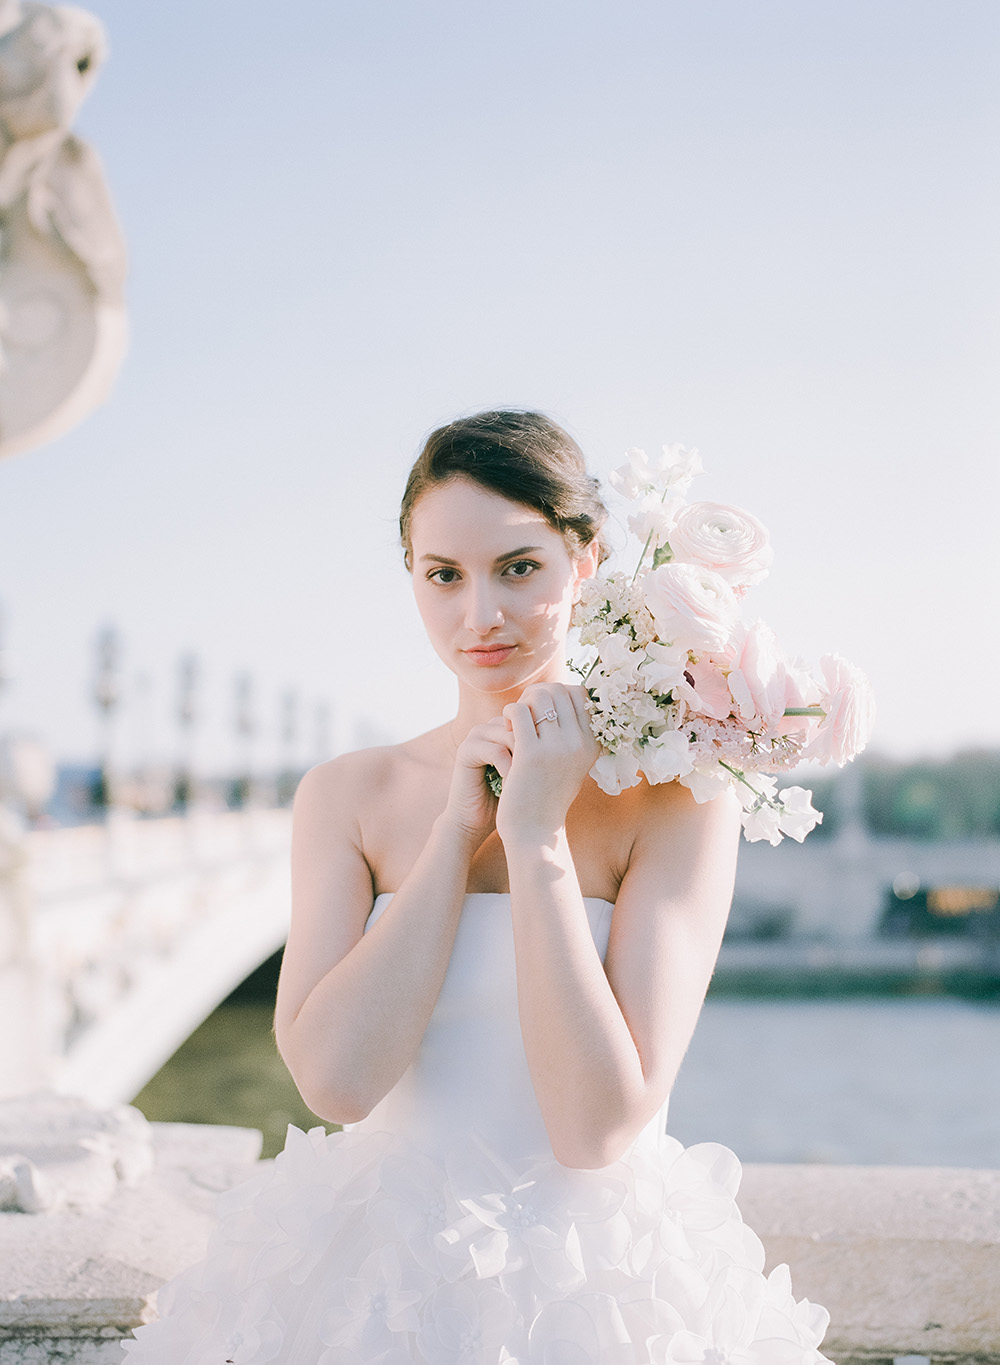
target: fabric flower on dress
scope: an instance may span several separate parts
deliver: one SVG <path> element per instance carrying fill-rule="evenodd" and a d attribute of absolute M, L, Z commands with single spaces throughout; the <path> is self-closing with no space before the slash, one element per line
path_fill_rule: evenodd
<path fill-rule="evenodd" d="M 388 1138 L 367 1137 L 363 1142 L 349 1132 L 328 1135 L 320 1126 L 305 1133 L 290 1124 L 284 1150 L 275 1161 L 274 1178 L 253 1202 L 252 1209 L 264 1235 L 247 1268 L 252 1280 L 279 1273 L 286 1274 L 292 1284 L 302 1284 L 340 1238 L 359 1207 L 366 1204 L 377 1188 L 380 1157 Z"/>
<path fill-rule="evenodd" d="M 321 1356 L 317 1365 L 339 1365 L 338 1349 L 347 1346 L 374 1355 L 404 1345 L 396 1334 L 415 1331 L 419 1326 L 419 1307 L 433 1288 L 433 1279 L 414 1264 L 405 1266 L 395 1245 L 387 1244 L 371 1254 L 360 1267 L 356 1276 L 346 1277 L 330 1287 L 340 1300 L 330 1307 L 322 1321 L 319 1333 L 320 1341 L 332 1349 Z"/>
<path fill-rule="evenodd" d="M 591 1293 L 568 1300 L 559 1300 L 543 1307 L 532 1322 L 529 1333 L 528 1365 L 636 1365 L 636 1350 L 616 1299 L 609 1294 Z"/>
<path fill-rule="evenodd" d="M 471 1143 L 455 1152 L 449 1162 L 449 1174 L 457 1197 L 466 1214 L 440 1237 L 453 1251 L 469 1256 L 480 1279 L 530 1268 L 543 1283 L 564 1293 L 582 1284 L 586 1278 L 587 1241 L 594 1241 L 598 1255 L 624 1258 L 630 1237 L 628 1221 L 621 1212 L 626 1192 L 624 1184 L 603 1172 L 575 1172 L 550 1159 L 539 1163 L 524 1172 L 516 1172 L 481 1143 Z"/>
<path fill-rule="evenodd" d="M 763 1321 L 768 1286 L 761 1276 L 733 1267 L 713 1283 L 699 1314 L 699 1326 L 652 1341 L 651 1358 L 653 1365 L 813 1365 L 816 1359 L 815 1345 L 804 1345 L 794 1321 L 774 1311 L 768 1313 Z"/>
<path fill-rule="evenodd" d="M 382 1195 L 369 1209 L 369 1221 L 376 1233 L 406 1245 L 418 1264 L 428 1271 L 456 1279 L 463 1267 L 443 1254 L 438 1235 L 452 1224 L 462 1211 L 454 1200 L 443 1167 L 419 1153 L 410 1153 L 405 1156 L 390 1155 L 383 1161 L 380 1172 Z"/>
<path fill-rule="evenodd" d="M 136 1341 L 123 1343 L 126 1352 L 140 1354 L 148 1339 L 171 1365 L 217 1365 L 228 1360 L 234 1365 L 267 1365 L 280 1355 L 285 1338 L 285 1326 L 267 1286 L 259 1285 L 243 1291 L 221 1267 L 207 1276 L 198 1274 L 198 1266 L 170 1284 L 160 1298 L 161 1319 L 140 1330 Z"/>
<path fill-rule="evenodd" d="M 498 1365 L 512 1358 L 507 1349 L 518 1323 L 518 1316 L 511 1298 L 495 1284 L 472 1281 L 445 1285 L 437 1289 L 428 1301 L 417 1338 L 417 1344 L 427 1365 Z"/>

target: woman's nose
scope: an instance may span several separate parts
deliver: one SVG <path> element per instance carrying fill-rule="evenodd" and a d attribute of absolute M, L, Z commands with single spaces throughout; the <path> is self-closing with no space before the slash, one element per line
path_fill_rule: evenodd
<path fill-rule="evenodd" d="M 496 590 L 489 583 L 479 584 L 472 583 L 469 587 L 466 614 L 466 627 L 478 635 L 483 635 L 502 624 L 504 619 L 502 608 Z"/>

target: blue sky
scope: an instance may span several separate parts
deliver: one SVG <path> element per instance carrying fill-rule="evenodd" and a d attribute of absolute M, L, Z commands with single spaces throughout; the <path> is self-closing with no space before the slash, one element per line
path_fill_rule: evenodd
<path fill-rule="evenodd" d="M 460 412 L 494 405 L 539 406 L 568 424 L 603 474 L 630 445 L 697 444 L 708 471 L 693 493 L 746 506 L 772 529 L 776 564 L 745 605 L 771 622 L 788 650 L 813 658 L 835 648 L 869 671 L 880 702 L 875 747 L 898 756 L 1000 742 L 997 549 L 999 198 L 996 165 L 1000 11 L 993 0 L 831 0 L 820 2 L 621 0 L 307 2 L 283 9 L 249 0 L 156 5 L 113 0 L 91 6 L 108 28 L 112 53 L 77 127 L 101 153 L 130 248 L 131 350 L 111 401 L 65 438 L 0 464 L 0 592 L 18 676 L 0 700 L 0 726 L 38 731 L 62 757 L 88 757 L 97 734 L 87 695 L 94 633 L 114 620 L 126 642 L 122 745 L 136 757 L 169 756 L 176 656 L 194 648 L 205 664 L 199 751 L 206 766 L 229 760 L 232 677 L 245 668 L 256 678 L 265 762 L 283 689 L 331 702 L 339 748 L 375 737 L 401 738 L 450 715 L 452 683 L 423 641 L 395 543 L 397 497 L 423 433 Z"/>

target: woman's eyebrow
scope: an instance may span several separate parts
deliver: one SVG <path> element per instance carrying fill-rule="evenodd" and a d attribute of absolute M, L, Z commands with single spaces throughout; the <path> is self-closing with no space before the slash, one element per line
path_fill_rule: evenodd
<path fill-rule="evenodd" d="M 498 564 L 530 554 L 542 553 L 542 546 L 524 546 L 498 556 L 494 562 Z M 432 561 L 446 566 L 458 567 L 460 562 L 446 556 L 432 553 L 427 553 L 420 556 L 418 562 Z"/>

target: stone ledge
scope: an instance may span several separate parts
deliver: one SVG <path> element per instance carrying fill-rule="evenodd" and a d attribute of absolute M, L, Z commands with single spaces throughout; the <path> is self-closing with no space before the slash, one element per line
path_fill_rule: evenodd
<path fill-rule="evenodd" d="M 748 1165 L 738 1200 L 746 1221 L 762 1237 L 769 1267 L 785 1261 L 790 1265 L 796 1294 L 827 1306 L 832 1323 L 822 1349 L 840 1363 L 884 1360 L 908 1354 L 987 1365 L 1000 1363 L 1000 1171 L 956 1168 Z"/>
<path fill-rule="evenodd" d="M 156 1168 L 140 1186 L 122 1188 L 101 1208 L 36 1214 L 0 1213 L 0 1364 L 66 1359 L 83 1363 L 118 1358 L 115 1339 L 154 1315 L 156 1289 L 202 1255 L 214 1222 L 213 1211 L 216 1195 L 253 1173 L 262 1138 L 255 1130 L 219 1126 L 153 1124 Z M 50 1355 L 23 1355 L 29 1347 L 50 1350 Z M 80 1354 L 88 1340 L 94 1347 Z"/>

